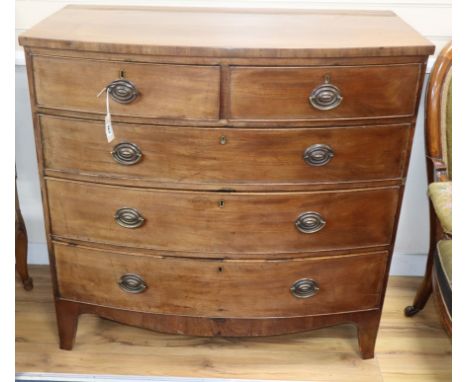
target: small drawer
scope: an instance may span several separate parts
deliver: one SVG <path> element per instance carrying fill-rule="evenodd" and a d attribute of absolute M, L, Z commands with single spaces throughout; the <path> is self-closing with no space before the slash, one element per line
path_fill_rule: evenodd
<path fill-rule="evenodd" d="M 108 145 L 104 135 L 102 122 L 46 116 L 40 116 L 40 122 L 46 171 L 52 175 L 64 173 L 108 177 L 132 184 L 140 180 L 172 188 L 192 188 L 208 186 L 219 188 L 229 186 L 236 189 L 269 185 L 273 187 L 324 183 L 396 179 L 401 178 L 405 159 L 404 154 L 408 148 L 409 124 L 352 127 L 268 129 L 172 127 L 114 123 L 115 141 Z"/>
<path fill-rule="evenodd" d="M 220 69 L 216 66 L 202 66 L 135 63 L 41 56 L 33 56 L 33 69 L 37 106 L 65 110 L 105 114 L 106 108 L 106 95 L 104 91 L 98 99 L 97 95 L 104 88 L 118 80 L 122 81 L 111 86 L 110 109 L 113 115 L 159 118 L 166 119 L 211 120 L 218 119 L 219 107 Z"/>
<path fill-rule="evenodd" d="M 232 67 L 230 75 L 231 99 L 229 116 L 233 119 L 258 120 L 324 120 L 396 117 L 406 117 L 415 115 L 421 68 L 421 64 L 402 64 L 385 66 L 303 67 Z"/>
<path fill-rule="evenodd" d="M 322 250 L 331 250 L 389 245 L 392 237 L 395 213 L 398 204 L 399 187 L 321 192 L 291 192 L 237 193 L 178 191 L 130 188 L 49 179 L 47 185 L 52 234 L 59 237 L 95 242 L 176 252 L 187 252 L 207 254 L 230 254 L 234 255 L 300 253 Z"/>
<path fill-rule="evenodd" d="M 375 308 L 379 305 L 388 256 L 386 252 L 381 252 L 323 258 L 310 258 L 291 261 L 242 261 L 163 258 L 122 254 L 63 244 L 55 244 L 54 249 L 60 296 L 66 299 L 145 312 L 193 316 L 242 318 L 267 317 L 291 317 L 354 311 Z"/>

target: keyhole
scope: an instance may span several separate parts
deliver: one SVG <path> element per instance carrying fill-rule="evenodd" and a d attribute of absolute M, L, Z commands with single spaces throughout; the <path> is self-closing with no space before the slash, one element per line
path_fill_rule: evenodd
<path fill-rule="evenodd" d="M 227 137 L 225 136 L 221 136 L 219 142 L 221 143 L 219 144 L 225 145 L 227 142 Z"/>
<path fill-rule="evenodd" d="M 223 208 L 225 205 L 225 201 L 223 200 L 219 200 L 218 202 L 218 206 L 221 208 Z"/>

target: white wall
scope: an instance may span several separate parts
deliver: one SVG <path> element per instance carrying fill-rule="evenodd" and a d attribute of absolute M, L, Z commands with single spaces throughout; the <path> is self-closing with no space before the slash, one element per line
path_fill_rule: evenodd
<path fill-rule="evenodd" d="M 437 52 L 451 37 L 451 0 L 411 0 L 376 1 L 364 0 L 357 1 L 343 0 L 330 2 L 325 0 L 307 1 L 252 0 L 236 1 L 205 1 L 191 0 L 155 1 L 148 0 L 144 1 L 118 0 L 110 1 L 94 1 L 82 0 L 71 2 L 60 0 L 16 0 L 16 30 L 17 34 L 69 3 L 104 4 L 135 4 L 148 5 L 197 6 L 210 5 L 223 6 L 296 8 L 339 9 L 389 9 L 394 11 L 417 30 L 431 40 L 437 47 Z M 22 50 L 17 45 L 16 56 L 16 159 L 19 197 L 29 236 L 29 263 L 47 263 L 47 254 L 34 141 L 27 87 L 27 81 Z M 426 184 L 423 119 L 424 111 L 421 106 L 416 129 L 405 194 L 401 214 L 391 273 L 401 275 L 421 275 L 424 271 L 426 253 L 428 249 L 428 207 L 426 195 Z"/>

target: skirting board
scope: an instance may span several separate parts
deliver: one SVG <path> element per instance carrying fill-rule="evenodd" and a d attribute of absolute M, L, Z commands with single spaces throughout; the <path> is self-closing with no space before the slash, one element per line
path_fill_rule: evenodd
<path fill-rule="evenodd" d="M 394 253 L 390 272 L 390 276 L 420 276 L 424 275 L 427 256 L 425 254 L 410 252 L 403 252 L 399 251 L 399 252 Z M 28 264 L 48 264 L 47 245 L 44 243 L 28 243 Z"/>
<path fill-rule="evenodd" d="M 269 380 L 236 379 L 204 378 L 169 377 L 164 377 L 150 376 L 146 377 L 140 376 L 129 376 L 107 375 L 90 375 L 64 374 L 42 373 L 17 373 L 16 376 L 15 381 L 29 382 L 106 382 L 157 382 L 274 382 Z"/>

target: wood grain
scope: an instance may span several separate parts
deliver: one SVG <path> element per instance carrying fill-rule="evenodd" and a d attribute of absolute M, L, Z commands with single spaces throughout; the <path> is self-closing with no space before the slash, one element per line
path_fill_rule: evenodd
<path fill-rule="evenodd" d="M 219 109 L 219 91 L 220 71 L 218 66 L 172 65 L 116 62 L 46 56 L 33 56 L 32 63 L 35 79 L 35 93 L 38 106 L 102 114 L 106 114 L 106 96 L 105 91 L 98 99 L 97 95 L 111 82 L 120 78 L 120 71 L 124 71 L 126 79 L 132 82 L 140 93 L 134 102 L 123 104 L 110 100 L 110 108 L 111 114 L 120 115 L 128 115 L 144 117 L 155 117 L 165 119 L 218 119 Z"/>
<path fill-rule="evenodd" d="M 33 291 L 25 292 L 19 279 L 16 284 L 16 372 L 38 372 L 170 376 L 294 380 L 311 380 L 333 382 L 351 381 L 362 382 L 393 381 L 422 382 L 443 382 L 451 380 L 451 344 L 440 325 L 432 300 L 421 314 L 410 319 L 404 317 L 402 310 L 412 299 L 421 278 L 391 277 L 377 341 L 375 359 L 363 361 L 355 356 L 358 350 L 355 338 L 355 329 L 349 324 L 302 333 L 272 337 L 230 338 L 215 337 L 211 338 L 170 335 L 119 324 L 90 315 L 81 315 L 75 351 L 67 352 L 59 349 L 49 269 L 45 266 L 32 266 L 31 273 L 36 283 Z"/>
<path fill-rule="evenodd" d="M 445 119 L 446 117 L 442 109 L 442 103 L 444 87 L 448 85 L 447 80 L 451 81 L 452 59 L 452 43 L 450 41 L 439 54 L 430 77 L 427 89 L 426 98 L 426 125 L 425 129 L 426 145 L 426 150 L 428 154 L 427 163 L 428 179 L 429 183 L 436 181 L 448 181 L 451 174 L 448 170 L 449 163 L 445 163 L 448 161 L 447 154 L 443 148 L 443 145 L 447 146 L 446 139 L 446 132 L 442 128 L 442 123 L 446 123 Z"/>
<path fill-rule="evenodd" d="M 61 348 L 72 349 L 79 316 L 91 313 L 123 323 L 172 332 L 218 335 L 268 335 L 301 331 L 346 323 L 355 324 L 362 358 L 373 357 L 403 189 L 426 58 L 434 47 L 390 12 L 209 10 L 88 6 L 66 8 L 19 38 L 25 47 L 52 270 Z M 223 290 L 245 303 L 241 316 L 196 317 L 132 311 L 133 306 L 112 292 L 109 296 L 94 294 L 101 278 L 115 283 L 115 275 L 134 266 L 155 285 L 155 277 L 175 281 L 166 292 L 180 307 L 213 313 L 216 305 L 235 313 L 234 303 L 192 297 L 199 309 L 172 290 L 182 289 L 187 296 L 215 277 Z M 95 95 L 121 73 L 141 91 L 135 102 L 124 106 L 111 103 L 111 111 L 119 133 L 130 130 L 149 154 L 140 162 L 138 184 L 125 171 L 113 173 L 107 157 L 84 149 L 105 110 L 104 101 Z M 270 283 L 284 306 L 290 303 L 281 293 L 289 278 L 316 269 L 334 283 L 322 279 L 324 302 L 316 308 L 320 315 L 286 316 L 263 293 L 252 303 L 251 293 Z M 312 182 L 300 156 L 308 139 L 329 139 L 340 153 L 324 168 L 336 169 Z M 341 89 L 345 100 L 335 110 L 317 112 L 309 105 L 308 95 L 326 76 Z M 310 235 L 299 232 L 295 224 L 300 213 L 318 211 L 326 221 L 324 229 Z M 123 228 L 114 221 L 117 208 L 134 207 L 146 218 L 140 229 Z M 43 113 L 68 118 L 69 125 L 57 125 L 50 136 Z M 76 298 L 91 301 L 109 298 L 124 309 L 70 300 Z M 166 160 L 166 166 L 143 167 L 155 153 Z M 357 292 L 347 299 L 339 299 L 362 283 L 373 300 Z M 222 152 L 212 138 L 222 131 L 228 136 Z M 347 266 L 347 262 L 361 257 L 364 252 L 381 252 L 363 261 Z M 353 302 L 359 311 L 328 313 Z M 157 309 L 176 309 L 167 300 Z M 149 311 L 155 307 L 153 298 L 144 304 Z M 271 313 L 277 316 L 265 320 L 254 317 Z M 251 154 L 261 148 L 263 162 Z M 233 162 L 246 165 L 229 172 Z M 80 244 L 96 255 L 82 254 Z M 357 133 L 364 128 L 368 141 Z M 304 310 L 291 308 L 291 312 L 305 314 Z M 276 172 L 272 171 L 282 163 L 288 164 Z M 246 185 L 241 193 L 235 183 Z M 90 164 L 90 157 L 103 163 Z M 70 298 L 60 297 L 61 288 Z M 389 143 L 388 151 L 377 149 Z"/>
<path fill-rule="evenodd" d="M 174 188 L 196 189 L 200 187 L 241 189 L 266 186 L 270 189 L 282 189 L 286 186 L 302 187 L 312 184 L 369 181 L 367 180 L 401 179 L 411 129 L 408 124 L 349 127 L 271 129 L 246 129 L 178 127 L 117 123 L 112 124 L 117 139 L 109 145 L 103 134 L 103 122 L 41 115 L 40 119 L 41 133 L 44 150 L 45 169 L 55 176 L 64 174 L 88 176 L 92 179 L 110 178 L 125 184 L 137 186 L 151 181 L 155 187 L 170 185 Z M 142 160 L 135 165 L 128 166 L 119 164 L 112 158 L 111 151 L 119 142 L 130 142 L 137 145 L 143 154 Z M 303 156 L 306 149 L 315 144 L 325 144 L 332 148 L 335 157 L 324 166 L 311 166 L 304 161 Z"/>
<path fill-rule="evenodd" d="M 231 71 L 231 97 L 230 114 L 232 119 L 250 119 L 283 120 L 292 119 L 329 120 L 355 118 L 401 117 L 413 115 L 416 111 L 416 104 L 421 66 L 417 64 L 401 65 L 341 67 L 316 67 L 312 68 L 298 67 L 234 67 Z M 313 90 L 324 83 L 327 75 L 331 83 L 339 89 L 343 98 L 339 106 L 331 110 L 318 110 L 310 105 L 309 96 Z"/>
<path fill-rule="evenodd" d="M 47 182 L 52 235 L 65 238 L 175 252 L 198 252 L 201 258 L 210 254 L 218 255 L 290 253 L 389 245 L 392 236 L 394 212 L 398 203 L 399 187 L 330 192 L 279 193 L 226 193 L 153 190 L 107 186 L 57 180 L 50 178 Z M 326 221 L 325 227 L 318 232 L 310 234 L 299 232 L 294 224 L 299 215 L 309 211 L 317 211 Z M 114 221 L 115 211 L 123 206 L 137 209 L 146 220 L 141 227 L 133 229 L 123 228 Z M 224 204 L 223 208 L 219 206 L 221 200 Z"/>
<path fill-rule="evenodd" d="M 365 254 L 279 261 L 275 260 L 210 260 L 161 258 L 127 255 L 56 243 L 54 247 L 59 285 L 59 290 L 61 298 L 137 311 L 188 316 L 236 318 L 256 318 L 306 316 L 370 309 L 378 307 L 387 258 L 385 252 Z M 305 278 L 313 279 L 320 288 L 316 295 L 308 298 L 296 298 L 291 293 L 290 288 L 296 281 Z M 139 275 L 148 286 L 142 293 L 134 294 L 123 291 L 118 284 L 120 277 L 128 273 Z M 242 333 L 243 328 L 239 326 L 237 335 L 252 335 L 255 333 Z M 271 304 L 271 296 L 275 296 L 275 304 Z"/>
<path fill-rule="evenodd" d="M 28 238 L 27 231 L 21 211 L 19 203 L 17 190 L 16 185 L 16 178 L 15 180 L 15 254 L 16 270 L 20 277 L 26 290 L 31 290 L 33 287 L 33 281 L 29 275 L 27 259 L 28 251 Z"/>
<path fill-rule="evenodd" d="M 393 12 L 384 11 L 275 10 L 196 8 L 177 8 L 98 6 L 75 6 L 66 7 L 21 35 L 19 41 L 20 45 L 91 51 L 111 51 L 115 52 L 157 55 L 274 57 L 315 57 L 425 55 L 433 53 L 433 45 L 396 16 Z M 81 28 L 85 23 L 89 28 Z"/>

